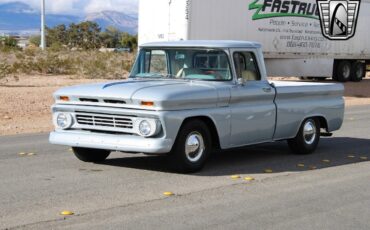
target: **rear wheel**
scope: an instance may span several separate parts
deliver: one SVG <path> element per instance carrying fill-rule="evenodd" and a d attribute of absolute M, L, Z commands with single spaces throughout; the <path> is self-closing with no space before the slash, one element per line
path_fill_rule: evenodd
<path fill-rule="evenodd" d="M 211 136 L 209 130 L 207 126 L 203 121 L 199 120 L 190 120 L 183 125 L 179 133 L 174 146 L 169 156 L 170 163 L 172 168 L 177 171 L 183 173 L 189 173 L 196 172 L 202 169 L 211 151 Z"/>
<path fill-rule="evenodd" d="M 304 121 L 300 128 L 298 133 L 295 138 L 288 140 L 288 144 L 293 153 L 300 154 L 308 154 L 314 152 L 316 149 L 320 139 L 320 124 L 318 120 L 313 118 L 309 118 Z"/>
<path fill-rule="evenodd" d="M 366 71 L 366 67 L 364 63 L 358 62 L 354 62 L 352 66 L 352 71 L 351 80 L 355 82 L 356 82 L 363 81 L 361 80 L 365 77 Z"/>
<path fill-rule="evenodd" d="M 335 76 L 336 74 L 335 79 L 336 79 L 341 82 L 346 82 L 350 80 L 351 79 L 352 71 L 352 67 L 351 62 L 347 61 L 341 61 L 336 67 Z"/>
<path fill-rule="evenodd" d="M 92 162 L 96 163 L 104 161 L 110 154 L 110 151 L 106 150 L 93 149 L 83 148 L 79 148 L 76 147 L 72 148 L 75 155 L 79 160 L 86 162 Z"/>

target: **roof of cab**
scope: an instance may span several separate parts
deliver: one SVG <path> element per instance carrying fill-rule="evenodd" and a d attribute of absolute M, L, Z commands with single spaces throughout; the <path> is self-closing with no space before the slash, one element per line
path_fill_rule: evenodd
<path fill-rule="evenodd" d="M 176 41 L 158 42 L 148 43 L 140 45 L 140 47 L 144 48 L 149 47 L 179 47 L 183 48 L 187 47 L 202 48 L 261 48 L 261 44 L 257 42 L 245 41 L 223 40 L 185 40 L 187 41 L 181 40 L 183 41 Z"/>

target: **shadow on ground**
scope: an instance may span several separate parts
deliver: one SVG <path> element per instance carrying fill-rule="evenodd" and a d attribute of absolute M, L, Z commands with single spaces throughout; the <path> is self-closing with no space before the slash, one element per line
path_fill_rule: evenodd
<path fill-rule="evenodd" d="M 308 155 L 295 155 L 291 153 L 285 141 L 254 146 L 244 148 L 235 150 L 222 152 L 213 154 L 208 161 L 205 167 L 201 172 L 193 174 L 195 176 L 219 176 L 235 174 L 252 174 L 263 173 L 265 169 L 271 169 L 274 173 L 312 170 L 312 168 L 320 169 L 367 161 L 370 159 L 370 139 L 364 139 L 344 137 L 337 137 L 335 138 L 322 138 L 318 148 L 315 153 Z M 166 158 L 161 156 L 146 156 L 139 155 L 125 158 L 107 159 L 103 164 L 113 166 L 148 170 L 166 172 L 170 172 L 166 164 Z"/>

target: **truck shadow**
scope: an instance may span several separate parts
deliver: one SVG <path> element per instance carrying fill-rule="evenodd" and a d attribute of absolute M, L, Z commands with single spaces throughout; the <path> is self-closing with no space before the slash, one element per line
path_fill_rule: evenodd
<path fill-rule="evenodd" d="M 364 139 L 345 137 L 338 137 L 334 138 L 322 138 L 318 148 L 315 153 L 308 155 L 296 155 L 291 153 L 285 141 L 247 147 L 213 154 L 202 171 L 191 175 L 196 176 L 225 176 L 235 174 L 256 174 L 263 173 L 267 169 L 272 170 L 272 173 L 305 171 L 351 164 L 370 160 L 370 139 Z M 103 163 L 106 165 L 163 172 L 172 172 L 167 166 L 166 157 L 160 156 L 146 156 L 140 155 L 123 158 L 112 158 L 108 159 Z"/>

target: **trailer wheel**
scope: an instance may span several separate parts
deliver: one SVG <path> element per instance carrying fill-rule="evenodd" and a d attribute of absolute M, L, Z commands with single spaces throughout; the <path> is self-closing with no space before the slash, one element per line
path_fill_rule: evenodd
<path fill-rule="evenodd" d="M 318 120 L 313 118 L 309 118 L 304 121 L 301 126 L 298 133 L 295 138 L 288 140 L 288 144 L 293 153 L 298 154 L 308 154 L 314 152 L 316 149 L 320 139 L 320 124 Z"/>
<path fill-rule="evenodd" d="M 366 71 L 366 67 L 364 63 L 358 62 L 354 62 L 352 66 L 352 71 L 351 80 L 355 82 L 360 82 L 365 77 Z"/>
<path fill-rule="evenodd" d="M 346 82 L 350 80 L 351 79 L 352 67 L 351 63 L 348 61 L 340 61 L 336 68 L 336 79 L 340 82 Z"/>
<path fill-rule="evenodd" d="M 103 161 L 110 155 L 110 151 L 106 150 L 92 149 L 84 148 L 80 148 L 74 147 L 72 149 L 76 157 L 80 160 L 85 162 L 89 162 L 98 163 Z"/>
<path fill-rule="evenodd" d="M 211 135 L 208 128 L 206 124 L 200 120 L 190 120 L 183 125 L 179 133 L 174 146 L 171 152 L 168 157 L 170 166 L 172 168 L 176 171 L 182 173 L 191 173 L 196 172 L 202 169 L 207 159 L 210 154 L 212 145 L 211 139 Z"/>

